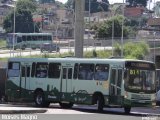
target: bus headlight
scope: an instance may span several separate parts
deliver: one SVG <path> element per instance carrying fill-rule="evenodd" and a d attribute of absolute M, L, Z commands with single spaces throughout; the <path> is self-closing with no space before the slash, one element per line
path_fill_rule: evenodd
<path fill-rule="evenodd" d="M 151 96 L 151 99 L 155 101 L 156 101 L 156 94 L 155 94 Z"/>

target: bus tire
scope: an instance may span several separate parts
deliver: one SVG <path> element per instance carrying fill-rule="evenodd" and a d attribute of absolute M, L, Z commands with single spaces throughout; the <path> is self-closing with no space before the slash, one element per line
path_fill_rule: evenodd
<path fill-rule="evenodd" d="M 73 103 L 61 103 L 60 101 L 59 106 L 60 104 L 61 108 L 69 109 L 67 108 L 72 108 L 73 107 Z"/>
<path fill-rule="evenodd" d="M 60 52 L 60 48 L 57 48 L 56 52 Z"/>
<path fill-rule="evenodd" d="M 97 96 L 96 102 L 97 110 L 100 112 L 104 111 L 103 110 L 104 104 L 104 100 L 102 96 Z"/>
<path fill-rule="evenodd" d="M 41 53 L 43 53 L 43 51 L 45 50 L 41 49 Z"/>
<path fill-rule="evenodd" d="M 38 90 L 35 94 L 34 100 L 37 107 L 47 107 L 51 104 L 50 103 L 45 101 L 44 93 L 43 92 L 39 90 L 39 92 Z"/>
<path fill-rule="evenodd" d="M 25 46 L 24 45 L 21 49 L 21 50 L 25 50 Z"/>
<path fill-rule="evenodd" d="M 127 106 L 123 108 L 125 109 L 124 110 L 126 114 L 129 114 L 131 110 L 131 107 Z"/>

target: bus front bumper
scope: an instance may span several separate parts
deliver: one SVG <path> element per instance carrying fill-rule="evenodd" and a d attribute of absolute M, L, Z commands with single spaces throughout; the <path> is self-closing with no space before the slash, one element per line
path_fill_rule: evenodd
<path fill-rule="evenodd" d="M 156 101 L 142 100 L 134 100 L 124 99 L 124 106 L 138 107 L 155 107 L 156 105 Z"/>

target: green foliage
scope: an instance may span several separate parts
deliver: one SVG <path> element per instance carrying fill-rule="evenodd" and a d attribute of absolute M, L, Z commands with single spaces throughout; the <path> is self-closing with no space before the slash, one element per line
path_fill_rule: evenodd
<path fill-rule="evenodd" d="M 124 44 L 123 50 L 124 58 L 133 59 L 144 59 L 145 56 L 149 54 L 149 46 L 144 42 L 137 43 L 127 42 L 129 43 Z M 94 49 L 96 50 L 84 52 L 84 58 L 107 58 L 111 57 L 112 53 L 112 51 L 108 50 L 98 50 Z M 38 55 L 26 56 L 22 56 L 25 58 L 53 58 L 64 57 L 73 56 L 74 58 L 74 53 L 72 52 L 67 52 L 62 54 L 58 53 L 56 54 L 45 53 Z M 121 45 L 117 43 L 114 46 L 114 56 L 116 57 L 120 57 L 121 53 Z M 95 55 L 96 53 L 96 57 Z M 5 57 L 4 59 L 6 59 Z"/>
<path fill-rule="evenodd" d="M 6 40 L 2 40 L 1 38 L 0 43 L 0 47 L 6 47 Z"/>
<path fill-rule="evenodd" d="M 84 53 L 84 56 L 85 58 L 94 58 L 97 57 L 97 58 L 109 58 L 111 56 L 111 51 L 108 50 L 93 50 L 93 51 L 88 51 Z M 96 56 L 93 55 L 96 54 Z M 95 53 L 94 52 L 95 52 Z M 93 54 L 94 53 L 94 54 Z"/>
<path fill-rule="evenodd" d="M 90 0 L 91 2 L 90 6 L 91 8 L 90 7 L 90 12 L 93 13 L 103 11 L 108 11 L 108 8 L 109 4 L 108 0 L 102 0 L 101 4 L 100 2 L 97 2 L 97 0 Z M 85 1 L 85 10 L 88 11 L 89 11 L 89 0 L 86 0 Z M 101 8 L 101 9 L 98 8 L 102 7 Z"/>
<path fill-rule="evenodd" d="M 35 4 L 36 6 L 35 0 L 19 0 L 16 5 L 15 14 L 15 32 L 27 33 L 34 32 L 34 25 L 32 17 L 32 11 L 33 13 L 36 9 Z M 7 33 L 12 32 L 13 32 L 14 26 L 14 11 L 11 11 L 11 13 L 7 15 L 5 19 L 4 20 L 3 27 L 6 31 Z M 39 30 L 37 27 L 36 32 L 40 31 Z"/>
<path fill-rule="evenodd" d="M 127 0 L 125 1 L 130 4 L 127 6 L 131 6 L 129 7 L 134 6 L 135 7 L 140 5 L 146 7 L 147 5 L 148 0 Z"/>
<path fill-rule="evenodd" d="M 36 0 L 18 0 L 17 4 L 16 5 L 16 11 L 27 10 L 25 11 L 30 11 L 31 13 L 35 12 L 37 7 L 36 8 L 37 5 Z"/>
<path fill-rule="evenodd" d="M 117 57 L 121 56 L 121 45 L 117 43 L 114 45 L 114 56 L 118 56 Z"/>
<path fill-rule="evenodd" d="M 55 0 L 38 0 L 41 4 L 46 3 L 55 3 Z"/>
<path fill-rule="evenodd" d="M 101 4 L 100 2 L 97 2 L 97 0 L 90 0 L 90 12 L 93 13 L 103 11 L 108 11 L 109 4 L 108 0 L 102 0 Z M 66 4 L 64 5 L 68 8 L 75 8 L 75 4 L 74 0 L 68 0 Z M 85 11 L 89 11 L 89 0 L 85 0 Z"/>
<path fill-rule="evenodd" d="M 144 59 L 144 58 L 148 53 L 149 55 L 149 48 L 148 44 L 147 44 L 144 42 L 137 43 L 129 42 L 125 44 L 124 43 L 123 52 L 125 58 L 140 59 Z M 120 44 L 117 43 L 115 46 L 114 53 L 115 56 L 120 56 L 121 51 L 121 47 Z"/>
<path fill-rule="evenodd" d="M 112 37 L 112 24 L 114 24 L 114 37 L 121 37 L 122 33 L 122 23 L 123 17 L 120 15 L 113 17 L 110 19 L 102 23 L 96 25 L 96 27 L 91 27 L 94 28 L 95 28 L 97 34 L 96 36 L 100 38 Z M 123 35 L 124 37 L 128 37 L 130 32 L 131 32 L 132 29 L 127 26 L 125 26 L 125 22 L 123 28 Z M 124 22 L 127 20 L 125 18 Z"/>
<path fill-rule="evenodd" d="M 72 0 L 68 0 L 65 4 L 66 9 L 67 8 L 69 8 L 73 9 L 74 5 L 74 1 Z"/>

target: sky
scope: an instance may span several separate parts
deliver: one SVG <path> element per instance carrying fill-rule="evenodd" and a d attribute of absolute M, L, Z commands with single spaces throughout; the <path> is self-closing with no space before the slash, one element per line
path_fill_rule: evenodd
<path fill-rule="evenodd" d="M 110 4 L 117 3 L 123 3 L 123 0 L 108 0 Z M 157 2 L 155 1 L 160 1 L 160 0 L 150 0 L 148 1 L 152 1 L 150 5 L 150 8 L 153 8 L 154 1 Z M 55 1 L 59 1 L 63 3 L 65 3 L 69 0 L 57 0 Z M 149 4 L 148 7 L 149 9 Z M 124 1 L 125 1 L 126 0 L 124 0 Z"/>

